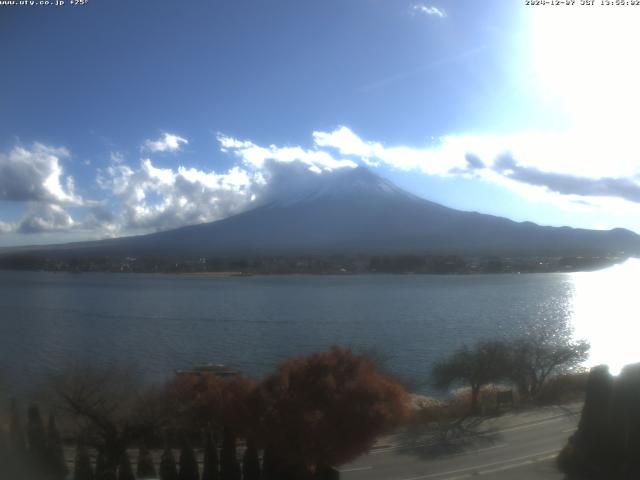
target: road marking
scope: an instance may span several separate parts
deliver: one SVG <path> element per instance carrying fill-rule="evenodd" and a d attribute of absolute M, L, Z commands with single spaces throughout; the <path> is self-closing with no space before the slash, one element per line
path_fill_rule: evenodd
<path fill-rule="evenodd" d="M 457 456 L 470 455 L 476 453 L 482 452 L 495 449 L 498 448 L 502 448 L 507 446 L 510 444 L 505 443 L 503 444 L 499 444 L 479 449 L 470 450 L 450 455 L 447 457 L 453 457 Z"/>
<path fill-rule="evenodd" d="M 522 464 L 534 463 L 539 457 L 546 458 L 552 453 L 554 457 L 557 453 L 557 449 L 555 449 L 528 455 L 480 465 L 476 465 L 464 468 L 414 477 L 406 478 L 401 480 L 424 480 L 439 477 L 444 477 L 448 475 L 466 472 L 470 472 L 466 475 L 477 474 L 486 467 L 491 467 L 495 465 L 503 465 L 503 468 L 507 466 L 503 464 L 514 465 L 512 462 L 518 462 L 523 460 L 527 460 Z"/>
<path fill-rule="evenodd" d="M 493 473 L 497 473 L 503 471 L 507 471 L 511 469 L 519 468 L 525 466 L 534 464 L 543 461 L 549 460 L 557 457 L 557 454 L 553 454 L 548 456 L 522 462 L 516 464 L 512 464 L 488 470 L 476 471 L 462 475 L 453 477 L 448 477 L 441 480 L 461 480 L 470 478 L 475 476 L 479 476 Z"/>
<path fill-rule="evenodd" d="M 564 419 L 569 419 L 572 417 L 562 414 L 537 421 L 505 428 L 498 430 L 488 430 L 479 432 L 479 434 L 499 434 L 504 432 L 508 432 L 522 430 L 526 430 Z M 393 445 L 387 445 L 381 448 L 376 448 L 369 452 L 370 455 L 389 452 L 400 449 L 406 449 L 429 445 L 429 442 L 422 442 L 417 444 Z M 572 427 L 574 428 L 561 431 L 561 433 L 567 433 L 576 429 L 578 427 Z"/>
<path fill-rule="evenodd" d="M 498 433 L 515 431 L 520 430 L 524 430 L 546 424 L 547 423 L 554 422 L 558 420 L 568 418 L 564 415 L 561 416 L 553 417 L 543 420 L 522 425 L 512 427 L 508 427 L 500 430 L 493 431 L 489 430 L 488 433 Z"/>
<path fill-rule="evenodd" d="M 370 470 L 374 467 L 370 466 L 364 466 L 362 467 L 356 467 L 344 469 L 337 469 L 342 473 L 349 472 L 362 471 L 366 470 Z"/>
<path fill-rule="evenodd" d="M 434 445 L 437 443 L 429 442 L 422 442 L 422 443 L 402 445 L 395 446 L 377 450 L 369 452 L 369 455 L 391 452 L 392 451 L 404 449 L 404 450 L 408 450 L 426 446 Z M 505 443 L 479 449 L 470 449 L 462 452 L 449 455 L 447 456 L 450 457 L 471 454 L 504 447 L 510 445 L 506 443 Z"/>
<path fill-rule="evenodd" d="M 497 467 L 492 469 L 482 470 L 478 471 L 478 475 L 484 475 L 488 474 L 495 473 L 525 466 L 539 462 L 549 460 L 554 458 L 558 455 L 555 452 L 554 454 L 543 457 L 532 459 L 519 463 L 506 465 L 501 467 Z"/>

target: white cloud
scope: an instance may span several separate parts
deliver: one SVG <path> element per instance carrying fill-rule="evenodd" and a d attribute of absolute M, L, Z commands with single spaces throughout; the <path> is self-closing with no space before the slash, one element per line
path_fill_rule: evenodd
<path fill-rule="evenodd" d="M 83 200 L 74 193 L 74 184 L 72 176 L 65 176 L 60 161 L 70 155 L 65 148 L 55 148 L 37 143 L 30 148 L 19 146 L 14 147 L 8 154 L 0 153 L 0 200 L 17 201 L 31 201 L 61 204 L 81 204 Z"/>
<path fill-rule="evenodd" d="M 429 174 L 446 174 L 453 168 L 466 166 L 464 151 L 458 151 L 457 147 L 443 143 L 437 148 L 429 146 L 422 148 L 413 148 L 404 146 L 386 147 L 382 143 L 363 140 L 346 127 L 342 126 L 331 132 L 321 132 L 317 131 L 313 133 L 315 143 L 318 147 L 335 149 L 342 155 L 358 157 L 362 162 L 371 165 L 386 164 L 402 170 L 410 170 L 417 169 Z"/>
<path fill-rule="evenodd" d="M 36 233 L 55 232 L 68 231 L 74 227 L 75 223 L 71 216 L 60 206 L 53 204 L 45 204 L 39 203 L 31 206 L 26 216 L 22 219 L 17 227 L 17 232 L 31 234 Z"/>
<path fill-rule="evenodd" d="M 99 185 L 113 195 L 118 200 L 120 211 L 114 217 L 107 220 L 112 229 L 115 222 L 121 231 L 128 232 L 162 230 L 217 220 L 241 211 L 249 205 L 255 197 L 253 190 L 263 182 L 258 172 L 251 172 L 236 166 L 224 173 L 208 172 L 194 168 L 179 167 L 175 169 L 155 167 L 150 159 L 143 159 L 137 169 L 124 164 L 112 164 L 98 179 Z"/>
<path fill-rule="evenodd" d="M 529 132 L 516 135 L 449 135 L 434 139 L 421 146 L 389 145 L 364 139 L 344 125 L 333 130 L 313 132 L 313 145 L 309 148 L 298 145 L 280 146 L 276 145 L 262 146 L 250 140 L 234 138 L 223 134 L 218 135 L 221 150 L 236 157 L 241 163 L 224 173 L 180 166 L 176 168 L 160 168 L 145 158 L 136 169 L 115 159 L 100 184 L 120 200 L 121 210 L 114 223 L 123 231 L 141 231 L 158 230 L 217 220 L 283 195 L 293 195 L 305 185 L 313 184 L 314 178 L 323 173 L 364 164 L 447 177 L 463 176 L 498 185 L 508 189 L 534 202 L 546 202 L 573 211 L 589 209 L 605 209 L 614 202 L 633 203 L 640 199 L 634 175 L 640 172 L 638 161 L 630 153 L 628 139 L 622 148 L 619 142 L 606 143 L 578 132 L 550 133 Z M 508 166 L 503 159 L 507 151 L 511 160 Z M 605 163 L 601 158 L 613 158 Z"/>
<path fill-rule="evenodd" d="M 17 147 L 0 157 L 0 199 L 28 202 L 27 214 L 14 224 L 0 222 L 0 232 L 34 233 L 71 231 L 89 233 L 95 236 L 113 236 L 162 230 L 218 220 L 264 203 L 303 194 L 306 188 L 317 184 L 320 175 L 361 164 L 387 167 L 445 177 L 462 176 L 506 188 L 533 202 L 545 202 L 572 212 L 622 212 L 629 217 L 640 210 L 640 161 L 634 155 L 640 148 L 640 142 L 624 135 L 601 137 L 578 131 L 548 133 L 530 132 L 511 135 L 460 134 L 434 138 L 422 145 L 391 145 L 362 138 L 344 125 L 333 130 L 313 132 L 311 145 L 261 146 L 252 141 L 218 134 L 220 149 L 237 160 L 236 165 L 222 172 L 189 166 L 161 167 L 148 158 L 142 158 L 137 165 L 129 165 L 121 154 L 112 152 L 110 165 L 98 173 L 97 182 L 106 194 L 101 202 L 83 200 L 74 193 L 73 178 L 64 175 L 59 159 L 69 155 L 67 151 L 37 144 L 32 148 Z M 72 217 L 65 207 L 78 207 Z"/>
<path fill-rule="evenodd" d="M 83 219 L 80 224 L 77 224 L 77 229 L 102 234 L 101 236 L 111 236 L 118 231 L 115 217 L 111 210 L 104 205 L 94 205 Z"/>
<path fill-rule="evenodd" d="M 330 171 L 342 168 L 355 168 L 358 164 L 352 160 L 336 159 L 328 152 L 317 149 L 305 149 L 299 146 L 287 147 L 280 147 L 273 145 L 266 147 L 259 146 L 250 141 L 243 141 L 220 134 L 218 138 L 222 151 L 232 153 L 242 160 L 244 164 L 255 169 L 262 169 L 267 161 L 272 161 L 278 163 L 286 163 L 299 162 L 305 165 L 312 171 L 319 173 L 325 171 Z"/>
<path fill-rule="evenodd" d="M 177 135 L 165 132 L 162 137 L 156 140 L 146 140 L 143 145 L 143 150 L 155 153 L 158 152 L 175 152 L 180 150 L 182 145 L 188 145 L 188 140 Z"/>
<path fill-rule="evenodd" d="M 84 200 L 75 193 L 73 177 L 65 174 L 60 160 L 69 157 L 69 152 L 64 148 L 58 148 L 36 143 L 29 147 L 17 145 L 7 153 L 0 153 L 0 200 L 27 203 L 27 213 L 16 223 L 8 223 L 0 221 L 0 233 L 20 233 L 27 234 L 68 231 L 77 227 L 76 223 L 64 208 L 71 206 L 78 207 L 91 206 L 94 202 Z"/>
<path fill-rule="evenodd" d="M 440 18 L 446 18 L 447 14 L 445 10 L 434 6 L 430 6 L 422 4 L 416 4 L 411 7 L 412 12 L 415 14 L 421 14 L 429 16 L 434 16 Z"/>
<path fill-rule="evenodd" d="M 1 221 L 0 222 L 0 234 L 9 233 L 14 231 L 16 226 L 13 224 Z"/>
<path fill-rule="evenodd" d="M 384 149 L 380 143 L 365 142 L 352 132 L 349 128 L 342 126 L 332 132 L 323 132 L 317 131 L 313 132 L 313 136 L 315 145 L 321 148 L 337 148 L 340 154 L 345 155 L 351 155 L 359 157 L 366 163 L 370 165 L 376 165 L 378 164 L 370 159 L 375 156 Z"/>
<path fill-rule="evenodd" d="M 640 162 L 635 154 L 640 148 L 640 142 L 623 134 L 605 137 L 584 131 L 574 131 L 547 133 L 531 132 L 514 135 L 450 135 L 439 138 L 422 147 L 386 146 L 380 143 L 363 140 L 346 127 L 342 126 L 331 132 L 314 132 L 314 140 L 318 147 L 336 149 L 340 154 L 354 156 L 369 164 L 383 164 L 402 170 L 416 170 L 429 175 L 473 177 L 508 188 L 530 199 L 540 200 L 545 199 L 555 204 L 564 202 L 574 204 L 578 199 L 590 198 L 593 202 L 605 204 L 604 198 L 615 198 L 634 203 L 640 203 Z M 511 160 L 507 163 L 505 155 Z"/>
<path fill-rule="evenodd" d="M 124 156 L 121 152 L 113 151 L 111 152 L 110 153 L 110 158 L 111 162 L 115 163 L 120 164 L 124 162 Z"/>
<path fill-rule="evenodd" d="M 354 160 L 338 158 L 323 149 L 317 141 L 310 150 L 299 146 L 260 146 L 253 142 L 219 134 L 220 150 L 239 159 L 239 164 L 222 173 L 180 165 L 174 168 L 160 168 L 150 159 L 142 159 L 137 167 L 125 163 L 121 155 L 113 154 L 109 167 L 100 173 L 97 180 L 100 187 L 115 199 L 115 212 L 112 217 L 89 215 L 82 224 L 105 229 L 109 232 L 136 233 L 169 229 L 187 225 L 214 221 L 224 218 L 273 199 L 281 192 L 294 192 L 301 182 L 310 182 L 320 174 L 343 168 L 354 168 L 358 164 Z"/>

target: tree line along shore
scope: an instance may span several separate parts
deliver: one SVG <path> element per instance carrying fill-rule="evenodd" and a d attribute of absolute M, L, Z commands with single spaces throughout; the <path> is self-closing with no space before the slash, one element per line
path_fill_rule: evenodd
<path fill-rule="evenodd" d="M 142 257 L 122 256 L 102 256 L 44 255 L 29 253 L 0 253 L 0 269 L 35 271 L 164 273 L 191 273 L 227 275 L 312 274 L 410 273 L 421 274 L 480 274 L 503 273 L 539 273 L 589 271 L 604 268 L 623 261 L 628 258 L 620 255 L 514 256 L 484 256 L 438 255 L 425 254 L 421 255 L 296 255 L 245 257 L 247 256 L 199 257 L 195 258 L 146 256 Z"/>

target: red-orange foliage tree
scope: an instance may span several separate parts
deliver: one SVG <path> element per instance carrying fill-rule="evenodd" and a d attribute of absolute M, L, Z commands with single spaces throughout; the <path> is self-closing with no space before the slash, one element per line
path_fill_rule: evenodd
<path fill-rule="evenodd" d="M 409 395 L 399 383 L 378 371 L 370 360 L 364 355 L 358 355 L 347 349 L 335 347 L 330 351 L 283 362 L 274 374 L 267 378 L 257 390 L 254 400 L 261 410 L 260 427 L 262 444 L 276 457 L 279 464 L 290 471 L 305 473 L 312 472 L 347 462 L 369 450 L 378 436 L 400 425 L 409 415 Z"/>
<path fill-rule="evenodd" d="M 221 430 L 223 426 L 230 428 L 242 435 L 249 427 L 248 399 L 255 388 L 255 382 L 244 377 L 235 377 L 227 379 L 212 375 L 185 374 L 172 379 L 167 386 L 167 390 L 173 414 L 177 416 L 182 427 L 197 433 L 212 427 Z"/>

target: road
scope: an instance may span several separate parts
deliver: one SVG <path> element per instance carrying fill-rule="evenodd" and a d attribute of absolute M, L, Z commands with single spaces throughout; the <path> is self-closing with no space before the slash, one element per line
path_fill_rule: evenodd
<path fill-rule="evenodd" d="M 342 480 L 455 480 L 475 477 L 490 480 L 514 479 L 523 480 L 560 480 L 564 477 L 555 469 L 555 457 L 577 425 L 581 406 L 576 404 L 568 407 L 550 407 L 518 414 L 511 414 L 483 421 L 475 427 L 472 434 L 468 435 L 465 445 L 454 450 L 443 451 L 430 439 L 421 441 L 419 435 L 399 435 L 390 439 L 386 445 L 381 445 L 356 461 L 340 468 Z"/>

